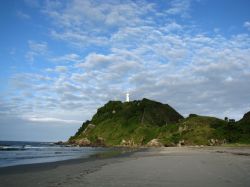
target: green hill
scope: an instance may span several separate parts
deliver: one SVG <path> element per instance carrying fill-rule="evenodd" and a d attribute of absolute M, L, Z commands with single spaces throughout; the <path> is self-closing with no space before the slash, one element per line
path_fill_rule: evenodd
<path fill-rule="evenodd" d="M 248 113 L 244 114 L 243 118 L 234 124 L 231 124 L 231 126 L 233 137 L 235 142 L 240 143 L 250 143 L 250 112 L 246 112 Z"/>
<path fill-rule="evenodd" d="M 93 117 L 91 121 L 84 122 L 82 126 L 74 136 L 70 138 L 69 143 L 88 144 L 90 140 L 91 145 L 95 145 L 104 144 L 109 146 L 112 145 L 144 145 L 153 139 L 157 137 L 161 130 L 163 128 L 167 125 L 177 124 L 183 117 L 170 106 L 166 104 L 162 104 L 158 102 L 146 99 L 142 99 L 144 100 L 138 101 L 127 102 L 123 103 L 119 101 L 110 101 L 102 107 L 98 109 L 97 113 Z"/>
<path fill-rule="evenodd" d="M 244 122 L 244 124 L 248 124 L 249 126 L 250 122 L 250 111 L 246 113 L 246 115 L 245 113 L 243 117 L 239 122 L 243 124 Z"/>
<path fill-rule="evenodd" d="M 147 99 L 123 103 L 119 101 L 110 101 L 102 107 L 97 110 L 97 112 L 90 121 L 84 122 L 76 134 L 69 139 L 69 143 L 84 146 L 157 146 L 166 145 L 164 146 L 187 145 L 219 145 L 223 143 L 250 143 L 250 112 L 244 115 L 243 119 L 238 122 L 230 122 L 213 117 L 203 116 L 192 114 L 185 119 L 175 110 L 171 106 Z"/>
<path fill-rule="evenodd" d="M 205 116 L 201 116 L 195 115 L 196 116 L 191 116 L 182 121 L 179 125 L 179 127 L 180 139 L 184 141 L 183 144 L 192 145 L 210 145 L 219 144 L 224 143 L 222 142 L 226 140 L 226 138 L 223 133 L 224 133 L 224 126 L 226 126 L 226 121 L 217 118 Z M 222 130 L 219 129 L 222 128 Z"/>

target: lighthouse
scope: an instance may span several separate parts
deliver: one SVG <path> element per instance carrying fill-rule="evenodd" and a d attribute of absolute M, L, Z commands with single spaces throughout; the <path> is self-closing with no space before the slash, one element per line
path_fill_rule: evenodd
<path fill-rule="evenodd" d="M 127 91 L 126 96 L 126 102 L 129 102 L 129 93 Z"/>

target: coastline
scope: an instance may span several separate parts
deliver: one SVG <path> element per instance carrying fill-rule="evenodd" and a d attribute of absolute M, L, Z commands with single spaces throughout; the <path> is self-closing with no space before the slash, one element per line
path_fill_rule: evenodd
<path fill-rule="evenodd" d="M 76 159 L 47 163 L 5 167 L 0 169 L 0 186 L 38 186 L 55 186 L 70 186 L 74 187 L 81 186 L 202 186 L 247 186 L 250 182 L 250 147 L 245 147 L 162 147 L 158 148 L 147 148 L 130 151 L 124 153 L 105 156 L 98 155 L 88 158 Z"/>
<path fill-rule="evenodd" d="M 139 150 L 147 149 L 145 148 L 119 148 L 113 147 L 115 148 L 109 148 L 111 149 L 104 152 L 94 154 L 87 157 L 77 158 L 73 158 L 65 160 L 61 160 L 49 162 L 37 163 L 26 164 L 0 167 L 0 175 L 15 174 L 27 172 L 37 172 L 47 170 L 54 169 L 60 166 L 74 165 L 81 164 L 88 162 L 92 162 L 98 160 L 112 158 L 119 158 L 126 157 L 130 155 Z"/>

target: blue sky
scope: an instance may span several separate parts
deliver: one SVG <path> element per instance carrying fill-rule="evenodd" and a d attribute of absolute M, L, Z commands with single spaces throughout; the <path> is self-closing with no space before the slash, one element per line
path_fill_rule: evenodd
<path fill-rule="evenodd" d="M 0 2 L 0 57 L 1 61 L 0 78 L 0 140 L 21 140 L 50 141 L 65 140 L 77 130 L 83 121 L 90 119 L 97 109 L 109 100 L 124 100 L 126 91 L 130 91 L 132 99 L 141 99 L 145 97 L 167 103 L 177 109 L 182 115 L 186 116 L 191 113 L 215 116 L 221 118 L 227 116 L 231 118 L 240 119 L 244 113 L 250 110 L 250 35 L 250 0 L 197 0 L 119 1 L 78 0 L 64 1 L 11 0 Z"/>

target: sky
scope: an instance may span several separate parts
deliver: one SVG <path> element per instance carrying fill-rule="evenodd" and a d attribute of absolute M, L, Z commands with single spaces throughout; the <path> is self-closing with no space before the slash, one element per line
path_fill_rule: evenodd
<path fill-rule="evenodd" d="M 41 0 L 9 0 L 0 2 L 0 140 L 50 141 L 67 140 L 81 125 L 83 121 L 90 119 L 97 109 L 110 100 L 125 100 L 125 93 L 129 91 L 131 100 L 147 98 L 169 104 L 184 116 L 194 113 L 201 115 L 209 115 L 221 118 L 227 117 L 240 120 L 244 114 L 250 110 L 250 0 L 156 0 L 152 1 L 136 0 Z"/>

